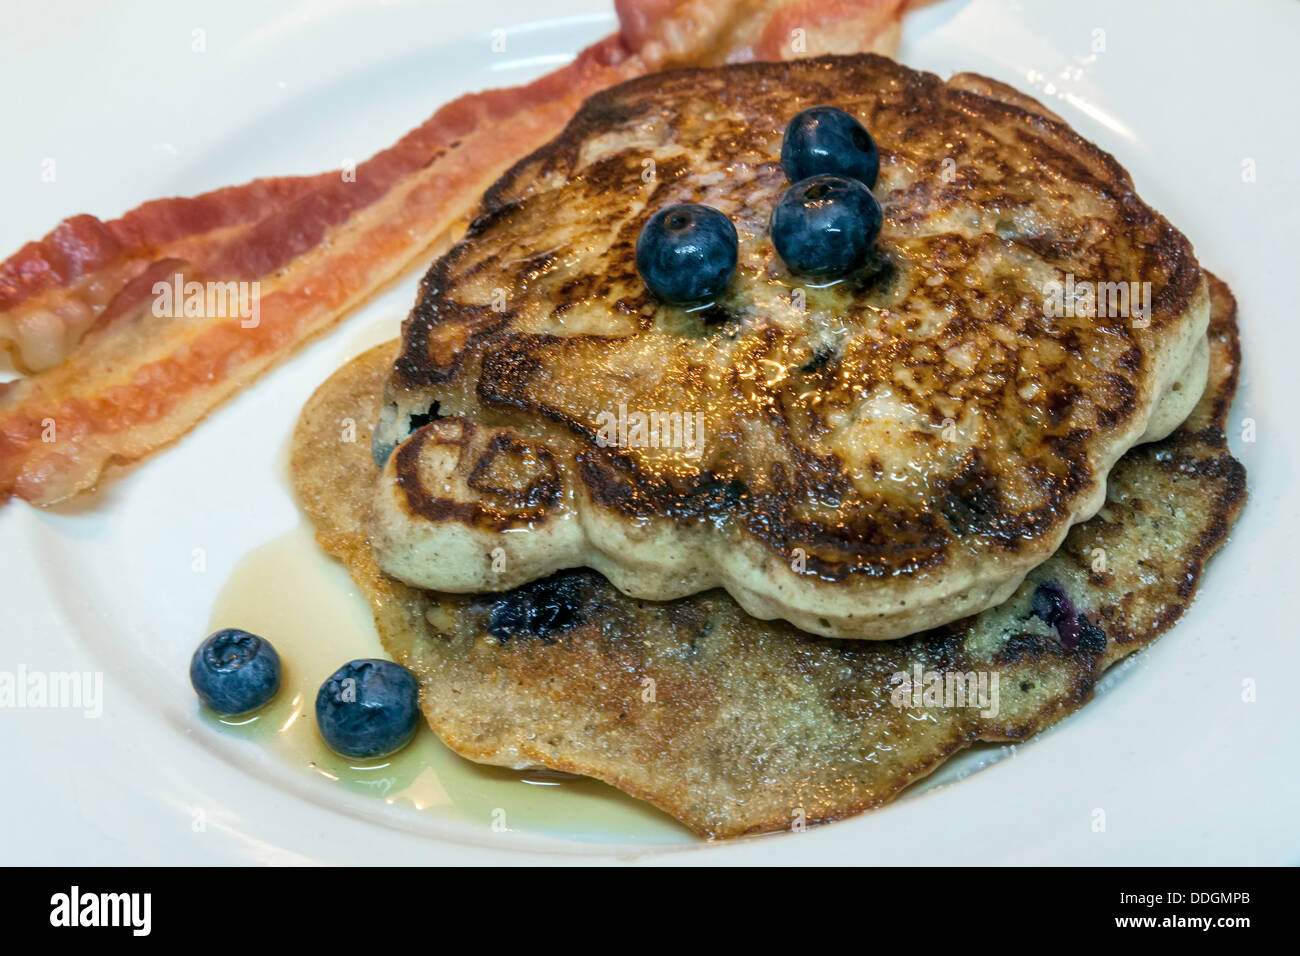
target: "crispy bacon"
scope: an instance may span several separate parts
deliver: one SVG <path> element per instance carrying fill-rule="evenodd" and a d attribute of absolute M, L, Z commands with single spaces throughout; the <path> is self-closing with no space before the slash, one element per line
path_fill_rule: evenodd
<path fill-rule="evenodd" d="M 901 0 L 714 0 L 616 0 L 622 31 L 582 51 L 572 63 L 526 86 L 471 94 L 449 103 L 392 147 L 347 173 L 264 180 L 195 197 L 147 203 L 111 223 L 76 216 L 0 265 L 0 343 L 15 353 L 22 366 L 44 370 L 0 388 L 0 500 L 16 495 L 36 503 L 49 503 L 92 486 L 109 463 L 136 459 L 176 439 L 213 407 L 285 354 L 331 324 L 463 221 L 481 194 L 510 164 L 555 135 L 586 97 L 601 88 L 664 66 L 763 56 L 786 57 L 835 48 L 871 49 L 897 20 Z M 258 282 L 261 294 L 256 325 L 232 313 L 172 317 L 155 315 L 154 283 L 180 275 L 183 282 Z M 779 40 L 796 28 L 804 30 L 802 48 Z"/>
<path fill-rule="evenodd" d="M 874 3 L 857 0 L 798 0 L 777 5 L 753 50 L 755 60 L 772 60 L 800 56 L 865 52 L 892 53 L 898 43 L 901 13 L 907 0 L 888 0 Z M 862 47 L 862 37 L 873 37 L 870 46 Z"/>
<path fill-rule="evenodd" d="M 901 12 L 909 0 L 615 0 L 624 40 L 644 52 L 651 51 L 666 65 L 688 59 L 705 64 L 784 59 L 833 53 L 876 52 L 890 54 L 896 49 Z M 710 38 L 712 50 L 704 51 L 699 42 L 702 37 Z"/>
<path fill-rule="evenodd" d="M 165 248 L 171 256 L 188 259 L 199 254 L 204 244 L 214 241 L 235 242 L 250 228 L 329 180 L 338 179 L 337 172 L 315 176 L 263 179 L 190 198 L 176 198 L 151 201 L 108 223 L 89 215 L 70 216 L 40 241 L 29 243 L 0 265 L 0 343 L 8 346 L 17 366 L 26 371 L 39 371 L 57 365 L 126 284 L 156 260 Z"/>

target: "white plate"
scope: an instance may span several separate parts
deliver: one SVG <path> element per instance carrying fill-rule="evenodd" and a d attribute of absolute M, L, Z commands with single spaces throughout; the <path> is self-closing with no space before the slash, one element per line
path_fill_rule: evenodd
<path fill-rule="evenodd" d="M 299 524 L 283 475 L 284 444 L 299 408 L 317 383 L 409 308 L 419 270 L 213 415 L 179 444 L 83 502 L 40 512 L 17 502 L 0 509 L 1 671 L 104 672 L 104 712 L 97 720 L 74 710 L 0 710 L 5 759 L 0 860 L 11 863 L 412 862 L 636 859 L 701 862 L 1016 863 L 1271 863 L 1300 861 L 1295 707 L 1287 696 L 1300 662 L 1294 615 L 1297 520 L 1293 357 L 1300 353 L 1290 284 L 1300 263 L 1294 41 L 1300 34 L 1300 5 L 1293 2 L 1035 2 L 950 0 L 908 16 L 901 60 L 945 75 L 963 69 L 986 73 L 1041 97 L 1129 167 L 1143 196 L 1193 238 L 1201 261 L 1229 281 L 1241 301 L 1245 375 L 1233 413 L 1233 449 L 1249 467 L 1251 500 L 1225 551 L 1213 562 L 1195 605 L 1176 629 L 1108 682 L 1100 700 L 987 770 L 952 783 L 988 753 L 946 771 L 941 783 L 874 813 L 813 831 L 706 846 L 661 820 L 623 834 L 609 831 L 603 798 L 587 796 L 554 823 L 493 832 L 487 820 L 449 808 L 421 812 L 336 787 L 199 718 L 186 668 L 220 590 L 243 556 Z M 605 0 L 473 3 L 213 0 L 102 5 L 88 2 L 17 6 L 0 37 L 0 75 L 7 90 L 5 151 L 0 156 L 0 253 L 6 254 L 75 211 L 113 216 L 147 198 L 200 191 L 266 174 L 310 172 L 371 154 L 461 91 L 522 81 L 557 65 L 614 24 Z M 490 52 L 491 30 L 507 29 L 507 53 Z M 1245 418 L 1255 421 L 1256 441 L 1240 441 Z M 55 161 L 55 183 L 41 182 L 47 159 Z M 193 571 L 195 548 L 204 551 L 206 571 Z M 610 820 L 634 814 L 613 802 Z"/>

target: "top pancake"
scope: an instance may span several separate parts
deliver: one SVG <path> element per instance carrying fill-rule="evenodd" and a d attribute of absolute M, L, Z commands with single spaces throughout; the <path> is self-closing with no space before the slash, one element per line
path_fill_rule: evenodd
<path fill-rule="evenodd" d="M 518 164 L 489 191 L 465 239 L 432 266 L 404 330 L 375 443 L 380 458 L 394 447 L 376 495 L 374 539 L 381 567 L 411 585 L 461 592 L 508 589 L 566 567 L 590 566 L 634 598 L 671 599 L 721 585 L 756 618 L 780 617 L 827 637 L 893 638 L 962 617 L 1004 600 L 1104 499 L 1106 473 L 1129 446 L 1172 429 L 1199 395 L 1200 387 L 1172 389 L 1202 344 L 1210 312 L 1206 283 L 1186 239 L 1140 200 L 1120 165 L 1065 126 L 1009 96 L 998 99 L 870 55 L 680 71 L 637 79 L 591 98 L 558 139 Z M 874 259 L 857 275 L 818 289 L 789 274 L 772 247 L 767 220 L 787 183 L 778 162 L 784 125 L 799 110 L 822 102 L 841 107 L 861 118 L 881 148 L 880 200 L 886 217 Z M 641 227 L 657 209 L 682 201 L 707 203 L 730 215 L 740 236 L 739 269 L 728 293 L 695 312 L 657 302 L 637 276 L 632 252 Z M 1053 284 L 1094 296 L 1051 308 Z M 638 430 L 638 414 L 661 413 L 657 429 Z"/>

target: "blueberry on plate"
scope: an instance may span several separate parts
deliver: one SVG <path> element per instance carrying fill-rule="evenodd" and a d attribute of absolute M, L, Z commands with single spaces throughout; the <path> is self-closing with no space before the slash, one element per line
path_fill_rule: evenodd
<path fill-rule="evenodd" d="M 345 664 L 321 685 L 316 700 L 316 719 L 321 735 L 330 748 L 345 757 L 370 758 L 385 756 L 399 750 L 410 741 L 416 730 L 419 718 L 417 681 L 409 670 L 393 662 L 380 659 L 359 659 Z"/>
<path fill-rule="evenodd" d="M 802 111 L 790 120 L 785 131 L 781 153 L 781 165 L 792 183 L 823 174 L 836 174 L 859 180 L 869 188 L 876 184 L 879 170 L 879 156 L 875 142 L 862 124 L 849 113 L 832 106 L 817 106 Z"/>
<path fill-rule="evenodd" d="M 202 703 L 220 715 L 229 716 L 243 714 L 261 707 L 277 693 L 281 680 L 281 660 L 269 641 L 245 631 L 231 628 L 217 631 L 205 639 L 194 652 L 190 667 L 191 683 Z"/>
<path fill-rule="evenodd" d="M 778 253 L 792 272 L 814 278 L 831 278 L 844 275 L 861 266 L 866 260 L 882 225 L 882 211 L 870 190 L 858 180 L 834 175 L 820 175 L 799 182 L 789 188 L 774 209 L 771 219 L 771 236 Z"/>
<path fill-rule="evenodd" d="M 649 290 L 661 300 L 675 304 L 686 304 L 713 299 L 727 288 L 736 269 L 738 258 L 738 237 L 734 226 L 726 215 L 715 208 L 700 204 L 679 204 L 667 207 L 654 214 L 643 228 L 638 238 L 635 253 L 637 269 Z"/>

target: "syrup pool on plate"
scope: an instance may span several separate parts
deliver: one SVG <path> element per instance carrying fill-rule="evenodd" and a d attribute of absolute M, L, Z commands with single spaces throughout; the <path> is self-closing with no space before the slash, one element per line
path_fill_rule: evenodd
<path fill-rule="evenodd" d="M 423 722 L 411 744 L 390 757 L 366 761 L 342 757 L 329 750 L 318 735 L 314 712 L 316 694 L 322 682 L 341 665 L 355 658 L 385 657 L 366 603 L 343 568 L 318 549 L 311 528 L 304 524 L 249 553 L 237 566 L 217 598 L 209 622 L 209 632 L 225 627 L 238 627 L 263 636 L 276 647 L 283 664 L 282 687 L 274 700 L 253 715 L 223 719 L 203 709 L 204 719 L 226 732 L 261 744 L 278 757 L 318 779 L 320 786 L 344 787 L 417 812 L 444 814 L 490 830 L 493 826 L 592 842 L 677 843 L 691 840 L 686 830 L 665 814 L 598 781 L 545 771 L 516 771 L 477 764 L 456 755 Z"/>

